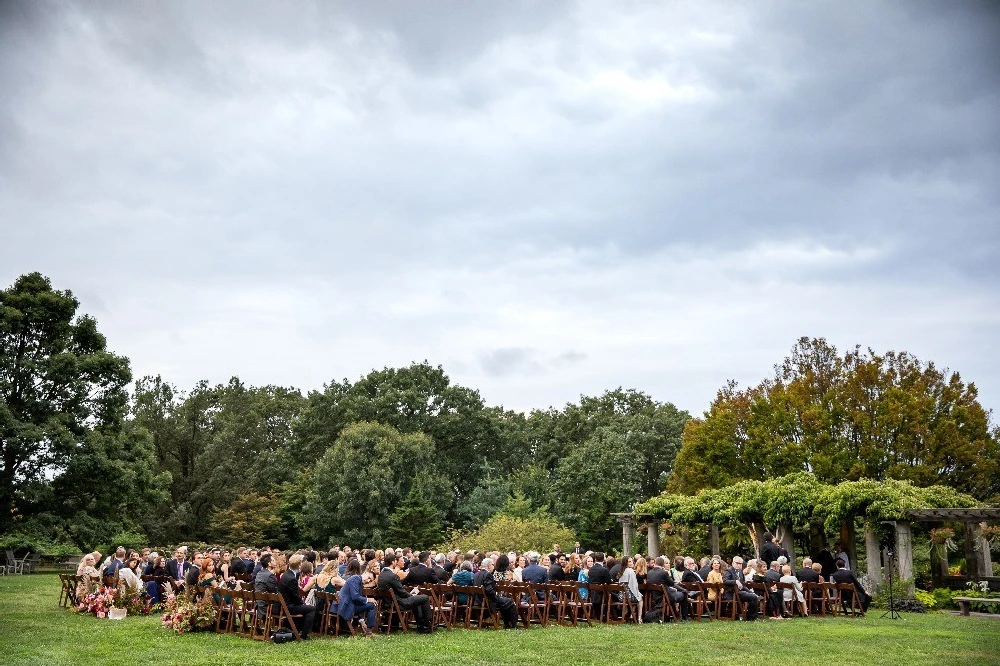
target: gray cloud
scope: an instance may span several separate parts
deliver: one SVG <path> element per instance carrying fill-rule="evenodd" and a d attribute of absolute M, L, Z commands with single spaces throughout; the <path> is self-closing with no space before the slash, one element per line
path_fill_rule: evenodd
<path fill-rule="evenodd" d="M 481 389 L 486 400 L 517 408 L 544 407 L 620 385 L 638 387 L 693 411 L 703 410 L 725 378 L 759 381 L 800 335 L 824 335 L 839 344 L 904 349 L 975 379 L 988 406 L 1000 401 L 1000 372 L 989 343 L 998 334 L 1000 139 L 1000 14 L 992 3 L 745 4 L 448 3 L 77 3 L 7 2 L 0 4 L 0 275 L 6 285 L 20 273 L 39 269 L 76 293 L 139 373 L 160 372 L 184 386 L 203 376 L 316 387 L 323 381 L 424 358 L 444 364 L 455 380 Z"/>

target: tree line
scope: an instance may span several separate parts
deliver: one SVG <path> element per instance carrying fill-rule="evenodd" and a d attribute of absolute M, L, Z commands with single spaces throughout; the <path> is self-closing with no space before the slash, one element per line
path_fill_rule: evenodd
<path fill-rule="evenodd" d="M 82 313 L 72 291 L 55 289 L 48 278 L 33 272 L 0 293 L 0 527 L 6 543 L 29 539 L 86 548 L 114 543 L 267 542 L 278 546 L 393 543 L 419 546 L 442 542 L 453 531 L 480 528 L 499 513 L 548 517 L 569 527 L 588 547 L 612 549 L 621 537 L 610 512 L 626 510 L 666 489 L 688 493 L 741 480 L 810 470 L 826 482 L 870 476 L 908 479 L 919 485 L 946 483 L 982 499 L 997 494 L 997 432 L 969 383 L 903 353 L 878 356 L 854 350 L 842 357 L 823 340 L 801 340 L 772 378 L 747 391 L 728 383 L 701 419 L 635 389 L 618 388 L 562 406 L 522 413 L 485 404 L 478 391 L 452 382 L 442 367 L 425 362 L 373 371 L 353 381 L 335 379 L 316 391 L 277 386 L 249 386 L 235 376 L 226 383 L 179 387 L 160 376 L 132 379 L 128 360 L 110 350 L 94 319 Z"/>

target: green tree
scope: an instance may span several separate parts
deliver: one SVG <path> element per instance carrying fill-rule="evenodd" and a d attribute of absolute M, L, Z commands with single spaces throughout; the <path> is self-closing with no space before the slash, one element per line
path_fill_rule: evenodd
<path fill-rule="evenodd" d="M 86 315 L 78 315 L 79 302 L 70 291 L 54 290 L 49 279 L 37 272 L 19 277 L 11 288 L 0 291 L 0 532 L 9 529 L 15 521 L 27 518 L 20 505 L 28 488 L 46 486 L 49 480 L 64 474 L 82 447 L 86 451 L 101 447 L 89 437 L 113 438 L 118 435 L 127 407 L 127 385 L 130 380 L 129 360 L 108 351 L 105 338 L 98 330 L 96 320 Z M 45 508 L 35 503 L 32 508 L 38 512 Z"/>
<path fill-rule="evenodd" d="M 312 474 L 312 485 L 306 498 L 302 522 L 312 540 L 321 545 L 337 542 L 358 545 L 377 544 L 387 537 L 389 517 L 407 496 L 418 478 L 425 492 L 438 509 L 450 504 L 448 480 L 437 469 L 432 440 L 425 435 L 417 433 L 403 434 L 391 426 L 368 422 L 360 422 L 347 426 L 317 463 Z"/>
<path fill-rule="evenodd" d="M 567 525 L 572 525 L 580 539 L 592 547 L 608 549 L 620 539 L 618 525 L 611 512 L 629 512 L 633 506 L 644 499 L 641 485 L 642 459 L 628 443 L 626 436 L 610 428 L 599 428 L 586 443 L 562 459 L 556 471 L 553 491 L 556 501 L 556 516 Z"/>
<path fill-rule="evenodd" d="M 389 526 L 386 536 L 389 543 L 399 546 L 409 546 L 417 550 L 427 549 L 440 542 L 442 535 L 442 526 L 440 512 L 431 500 L 422 484 L 418 482 L 413 484 L 404 500 L 391 515 L 389 519 Z"/>

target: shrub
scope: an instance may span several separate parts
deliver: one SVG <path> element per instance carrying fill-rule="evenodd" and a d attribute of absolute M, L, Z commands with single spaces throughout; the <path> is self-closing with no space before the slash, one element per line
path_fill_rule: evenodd
<path fill-rule="evenodd" d="M 499 514 L 493 517 L 478 529 L 470 532 L 455 532 L 447 544 L 440 549 L 455 548 L 464 551 L 474 550 L 506 552 L 510 550 L 521 552 L 532 550 L 547 552 L 554 543 L 572 545 L 576 539 L 574 533 L 569 529 L 562 526 L 553 518 L 545 513 L 526 518 Z"/>
<path fill-rule="evenodd" d="M 937 606 L 937 599 L 933 593 L 918 589 L 914 593 L 915 599 L 926 607 L 927 610 L 934 610 Z"/>

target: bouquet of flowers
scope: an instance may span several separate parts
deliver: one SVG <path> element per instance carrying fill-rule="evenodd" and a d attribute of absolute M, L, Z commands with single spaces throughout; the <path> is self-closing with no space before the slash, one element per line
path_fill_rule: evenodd
<path fill-rule="evenodd" d="M 163 627 L 171 629 L 178 633 L 184 633 L 211 630 L 216 623 L 217 609 L 209 596 L 199 601 L 193 600 L 185 595 L 172 594 L 167 597 L 161 623 Z"/>
<path fill-rule="evenodd" d="M 76 610 L 81 613 L 92 614 L 100 618 L 106 618 L 109 610 L 115 606 L 115 599 L 118 593 L 117 589 L 103 586 L 97 590 L 88 594 L 80 601 Z"/>
<path fill-rule="evenodd" d="M 152 612 L 153 606 L 152 600 L 148 598 L 138 589 L 127 586 L 122 586 L 114 596 L 112 602 L 112 607 L 126 609 L 127 613 L 133 615 L 148 615 Z"/>

